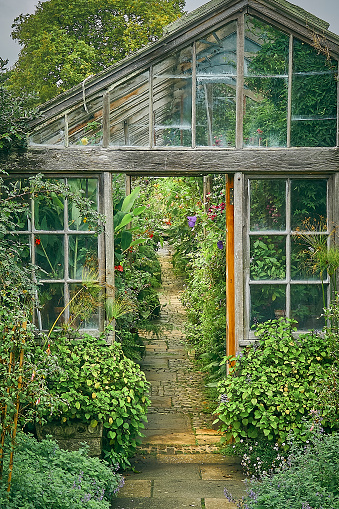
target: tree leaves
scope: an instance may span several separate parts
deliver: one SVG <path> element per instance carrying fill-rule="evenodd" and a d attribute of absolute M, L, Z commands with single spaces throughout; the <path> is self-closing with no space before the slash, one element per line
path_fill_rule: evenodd
<path fill-rule="evenodd" d="M 185 1 L 181 0 L 152 0 L 144 1 L 122 0 L 51 0 L 47 2 L 39 2 L 35 13 L 30 15 L 21 15 L 14 20 L 12 36 L 23 46 L 11 80 L 12 87 L 17 92 L 24 90 L 28 92 L 36 91 L 43 102 L 79 83 L 89 75 L 98 73 L 131 53 L 162 35 L 162 28 L 182 14 Z"/>

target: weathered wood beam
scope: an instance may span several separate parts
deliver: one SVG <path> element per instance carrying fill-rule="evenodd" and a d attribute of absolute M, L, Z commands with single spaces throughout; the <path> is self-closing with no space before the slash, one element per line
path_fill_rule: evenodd
<path fill-rule="evenodd" d="M 34 146 L 22 154 L 13 154 L 9 156 L 0 158 L 0 167 L 12 174 L 38 173 L 62 175 L 82 173 L 81 174 L 99 173 L 105 171 L 113 173 L 125 173 L 131 175 L 154 175 L 158 176 L 183 175 L 204 175 L 214 173 L 234 173 L 240 171 L 245 173 L 278 174 L 286 173 L 315 174 L 329 174 L 339 171 L 339 148 L 257 148 L 239 149 L 215 148 L 209 147 L 192 149 L 160 147 L 156 149 L 111 147 L 105 149 L 100 147 L 50 147 Z"/>

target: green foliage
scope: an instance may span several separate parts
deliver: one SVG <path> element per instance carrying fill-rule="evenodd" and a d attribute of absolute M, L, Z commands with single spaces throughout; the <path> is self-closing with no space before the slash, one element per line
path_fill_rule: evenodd
<path fill-rule="evenodd" d="M 236 358 L 226 357 L 224 361 L 231 364 L 231 372 L 224 381 L 219 382 L 220 403 L 217 412 L 226 441 L 233 437 L 237 443 L 243 438 L 265 437 L 280 444 L 285 441 L 290 429 L 298 436 L 302 428 L 302 420 L 317 403 L 316 390 L 322 379 L 326 378 L 328 370 L 333 362 L 329 345 L 322 337 L 314 332 L 300 335 L 296 340 L 293 335 L 295 322 L 287 319 L 269 321 L 257 327 L 258 342 L 248 348 Z M 324 414 L 324 425 L 330 425 L 325 412 Z"/>
<path fill-rule="evenodd" d="M 36 91 L 43 102 L 81 82 L 84 78 L 99 72 L 162 35 L 162 28 L 182 14 L 184 4 L 183 0 L 152 0 L 148 1 L 120 0 L 78 0 L 72 3 L 67 0 L 51 0 L 38 3 L 34 14 L 21 15 L 14 20 L 12 37 L 23 46 L 11 78 L 12 87 L 17 93 L 22 90 L 29 92 Z"/>
<path fill-rule="evenodd" d="M 33 106 L 36 101 L 35 95 L 28 96 L 19 91 L 16 95 L 8 88 L 9 74 L 6 70 L 6 66 L 9 60 L 4 60 L 0 58 L 0 154 L 8 153 L 13 150 L 25 150 L 27 143 L 26 136 L 27 134 L 29 121 L 33 119 L 37 113 Z M 32 105 L 30 108 L 28 104 Z"/>
<path fill-rule="evenodd" d="M 118 463 L 123 467 L 128 464 L 128 458 L 135 450 L 144 424 L 146 412 L 149 401 L 147 396 L 148 384 L 143 373 L 137 364 L 124 356 L 121 346 L 118 342 L 108 346 L 104 340 L 85 335 L 83 338 L 72 340 L 62 337 L 57 338 L 51 345 L 51 352 L 56 355 L 64 369 L 64 374 L 48 377 L 48 388 L 51 393 L 59 396 L 63 402 L 58 409 L 51 410 L 52 415 L 46 414 L 45 419 L 53 419 L 60 417 L 61 422 L 76 420 L 89 424 L 94 428 L 102 421 L 105 437 L 105 457 L 114 463 Z"/>
<path fill-rule="evenodd" d="M 6 493 L 6 485 L 0 482 L 0 506 L 7 509 L 84 509 L 109 509 L 111 501 L 115 494 L 123 484 L 123 478 L 118 474 L 105 462 L 96 458 L 88 457 L 86 449 L 72 452 L 61 450 L 55 441 L 48 439 L 39 442 L 31 436 L 19 433 L 15 453 L 16 459 L 12 479 L 12 488 L 10 494 Z M 5 458 L 4 480 L 7 480 L 8 470 L 8 457 Z"/>
<path fill-rule="evenodd" d="M 11 429 L 16 412 L 19 410 L 18 420 L 21 427 L 29 422 L 34 421 L 37 415 L 41 415 L 42 409 L 45 405 L 49 410 L 54 404 L 54 400 L 48 392 L 46 381 L 47 377 L 60 371 L 56 357 L 47 355 L 43 349 L 39 349 L 39 353 L 37 356 L 37 343 L 34 334 L 34 327 L 30 324 L 22 322 L 21 317 L 9 310 L 3 309 L 0 315 L 0 407 L 2 415 L 0 426 L 0 432 Z M 22 361 L 20 364 L 20 352 L 22 356 Z M 19 409 L 16 404 L 20 404 Z"/>
<path fill-rule="evenodd" d="M 14 310 L 27 320 L 31 316 L 33 305 L 36 301 L 37 286 L 32 277 L 32 270 L 38 279 L 38 272 L 37 267 L 32 267 L 30 262 L 29 243 L 26 236 L 15 234 L 20 229 L 25 230 L 25 225 L 31 216 L 30 197 L 38 197 L 41 211 L 40 219 L 50 214 L 50 210 L 56 210 L 59 214 L 63 214 L 64 199 L 68 199 L 74 208 L 78 210 L 78 215 L 82 218 L 86 217 L 87 225 L 99 233 L 102 229 L 105 218 L 93 208 L 91 199 L 85 197 L 81 191 L 72 189 L 62 181 L 44 179 L 43 175 L 39 174 L 26 180 L 10 180 L 5 173 L 0 180 L 1 189 L 0 200 L 0 310 L 5 311 Z M 55 262 L 52 268 L 56 266 L 57 256 Z M 59 216 L 55 214 L 53 219 Z"/>
<path fill-rule="evenodd" d="M 310 443 L 301 447 L 297 445 L 292 448 L 285 467 L 279 472 L 272 476 L 265 476 L 259 481 L 249 481 L 248 494 L 241 506 L 245 509 L 283 509 L 287 508 L 314 509 L 339 509 L 339 462 L 338 457 L 339 435 L 337 434 L 314 438 Z"/>

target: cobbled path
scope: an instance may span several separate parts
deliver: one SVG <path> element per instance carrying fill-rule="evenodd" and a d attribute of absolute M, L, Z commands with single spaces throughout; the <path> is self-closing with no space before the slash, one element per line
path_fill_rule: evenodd
<path fill-rule="evenodd" d="M 221 435 L 213 427 L 213 417 L 206 412 L 203 375 L 197 371 L 194 362 L 194 353 L 185 341 L 184 330 L 185 311 L 179 299 L 183 289 L 183 282 L 175 277 L 171 261 L 172 255 L 170 246 L 158 251 L 162 269 L 162 287 L 159 295 L 161 306 L 161 316 L 159 322 L 164 328 L 158 338 L 144 336 L 146 354 L 141 365 L 151 386 L 150 393 L 151 405 L 148 411 L 148 422 L 145 427 L 143 441 L 133 462 L 133 471 L 126 473 L 126 482 L 110 509 L 177 509 L 183 507 L 195 507 L 199 509 L 236 509 L 236 500 L 240 500 L 245 492 L 244 479 L 237 459 L 233 457 L 224 457 L 218 453 L 218 443 Z M 225 487 L 234 498 L 234 502 L 229 501 L 224 494 Z"/>
<path fill-rule="evenodd" d="M 194 352 L 185 341 L 184 331 L 185 311 L 180 299 L 183 288 L 183 281 L 173 274 L 171 247 L 166 247 L 159 252 L 159 258 L 162 269 L 162 287 L 159 295 L 161 306 L 161 316 L 159 322 L 164 328 L 159 339 L 145 338 L 146 355 L 141 365 L 151 386 L 150 396 L 151 404 L 148 413 L 148 422 L 145 432 L 146 436 L 143 442 L 143 450 L 154 451 L 158 450 L 180 452 L 216 452 L 220 436 L 213 426 L 213 417 L 207 413 L 207 405 L 204 394 L 204 378 L 194 365 Z"/>

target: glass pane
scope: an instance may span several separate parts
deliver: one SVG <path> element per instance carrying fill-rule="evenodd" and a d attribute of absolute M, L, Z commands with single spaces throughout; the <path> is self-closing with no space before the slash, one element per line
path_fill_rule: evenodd
<path fill-rule="evenodd" d="M 287 98 L 288 88 L 287 79 L 275 78 L 245 78 L 244 103 L 244 146 L 255 147 L 273 147 L 286 146 L 287 138 Z"/>
<path fill-rule="evenodd" d="M 244 92 L 244 146 L 258 146 L 271 147 L 286 146 L 287 136 L 287 107 L 288 83 L 289 37 L 273 27 L 251 16 L 246 16 L 245 33 L 245 49 L 244 72 L 245 77 Z"/>
<path fill-rule="evenodd" d="M 98 268 L 97 270 L 98 262 L 97 263 L 98 257 L 97 237 L 93 235 L 89 236 L 85 235 L 73 235 L 69 237 L 69 279 L 87 280 L 87 278 L 96 280 L 98 277 Z"/>
<path fill-rule="evenodd" d="M 54 230 L 64 230 L 64 201 L 62 197 L 58 196 L 54 193 L 51 193 L 51 196 L 38 195 L 34 197 L 34 217 L 35 229 L 40 230 L 45 230 L 49 231 Z"/>
<path fill-rule="evenodd" d="M 237 40 L 236 23 L 232 22 L 213 32 L 197 42 L 197 86 L 196 109 L 196 134 L 198 146 L 235 146 L 235 95 L 237 59 L 236 55 L 237 47 Z"/>
<path fill-rule="evenodd" d="M 304 147 L 302 146 L 313 147 L 321 146 L 328 147 L 332 147 L 336 146 L 336 126 L 337 122 L 336 120 L 320 119 L 308 120 L 307 118 L 303 119 L 296 116 L 291 120 L 294 120 L 291 125 L 291 145 L 297 147 Z"/>
<path fill-rule="evenodd" d="M 8 229 L 11 230 L 27 231 L 29 227 L 29 220 L 31 216 L 31 211 L 30 188 L 29 183 L 27 179 L 11 180 L 4 180 L 4 186 L 1 186 L 0 191 L 3 198 L 8 197 L 9 195 L 13 196 L 13 200 L 18 206 L 20 210 L 16 211 L 12 210 L 10 218 L 13 220 L 8 225 Z"/>
<path fill-rule="evenodd" d="M 176 78 L 168 76 L 164 77 L 154 78 L 154 110 L 155 124 L 154 143 L 158 146 L 191 146 L 192 142 L 192 131 L 191 127 L 192 113 L 192 82 L 191 78 Z"/>
<path fill-rule="evenodd" d="M 100 94 L 92 99 L 86 98 L 86 110 L 83 103 L 82 103 L 75 109 L 68 113 L 68 129 L 69 145 L 82 145 L 84 146 L 89 145 L 94 146 L 102 143 L 103 130 L 102 125 L 103 97 Z"/>
<path fill-rule="evenodd" d="M 97 210 L 97 186 L 98 182 L 97 179 L 68 179 L 68 184 L 71 191 L 75 192 L 80 190 L 83 191 L 82 195 L 92 201 L 92 209 Z M 73 202 L 69 202 L 68 209 L 68 213 L 69 229 L 73 230 L 82 231 L 88 231 L 90 228 L 87 222 L 86 217 L 81 217 L 78 209 Z"/>
<path fill-rule="evenodd" d="M 47 127 L 44 125 L 38 128 L 30 135 L 29 140 L 29 145 L 41 144 L 50 145 L 64 145 L 65 141 L 65 127 L 64 116 L 49 123 Z"/>
<path fill-rule="evenodd" d="M 271 230 L 285 230 L 286 226 L 286 181 L 281 179 L 273 180 L 250 180 L 250 231 Z"/>
<path fill-rule="evenodd" d="M 336 146 L 337 87 L 336 79 L 337 67 L 334 60 L 318 51 L 309 45 L 294 38 L 293 58 L 292 101 L 291 145 L 296 146 Z"/>
<path fill-rule="evenodd" d="M 70 293 L 70 316 L 69 325 L 73 327 L 85 329 L 99 329 L 99 310 L 102 300 L 102 295 L 100 285 L 92 283 L 91 285 L 71 284 L 69 285 Z"/>
<path fill-rule="evenodd" d="M 319 235 L 308 235 L 301 234 L 292 237 L 291 242 L 291 280 L 310 280 L 315 279 L 319 280 L 321 279 L 326 280 L 327 276 L 326 271 L 319 269 L 317 254 L 319 248 L 323 248 L 327 249 L 327 236 Z"/>
<path fill-rule="evenodd" d="M 274 280 L 285 279 L 286 275 L 286 238 L 283 236 L 256 236 L 250 238 L 250 276 L 252 280 Z"/>
<path fill-rule="evenodd" d="M 279 76 L 287 78 L 288 73 L 289 51 L 289 36 L 264 22 L 254 17 L 247 15 L 245 18 L 245 49 L 244 72 L 245 76 L 255 76 L 259 77 L 268 76 Z"/>
<path fill-rule="evenodd" d="M 41 318 L 42 330 L 49 330 L 53 325 L 60 313 L 62 313 L 57 323 L 58 326 L 61 326 L 65 320 L 63 311 L 65 306 L 64 301 L 64 285 L 62 284 L 45 283 L 41 286 L 39 286 L 39 300 L 40 308 L 38 311 L 38 324 Z"/>
<path fill-rule="evenodd" d="M 251 285 L 250 289 L 251 299 L 251 325 L 255 325 L 273 319 L 286 315 L 286 285 Z"/>
<path fill-rule="evenodd" d="M 147 71 L 117 86 L 111 93 L 110 102 L 111 100 L 110 108 L 111 112 L 110 119 L 110 144 L 116 146 L 149 146 L 149 72 Z"/>
<path fill-rule="evenodd" d="M 300 179 L 291 181 L 291 226 L 292 230 L 299 229 L 305 231 L 327 231 L 327 179 Z"/>
<path fill-rule="evenodd" d="M 301 330 L 317 329 L 318 330 L 323 328 L 325 324 L 324 319 L 322 316 L 323 309 L 326 305 L 327 299 L 325 298 L 325 304 L 323 297 L 323 289 L 326 297 L 327 289 L 327 284 L 322 289 L 322 285 L 309 285 L 305 284 L 303 285 L 291 285 L 291 318 L 295 319 L 298 323 L 297 327 Z"/>
<path fill-rule="evenodd" d="M 45 235 L 35 236 L 35 262 L 42 270 L 40 273 L 40 279 L 64 279 L 64 235 L 52 235 Z"/>
<path fill-rule="evenodd" d="M 235 94 L 235 89 L 224 83 L 198 83 L 197 87 L 196 108 L 196 141 L 198 146 L 211 146 L 226 147 L 235 146 L 236 99 Z"/>

